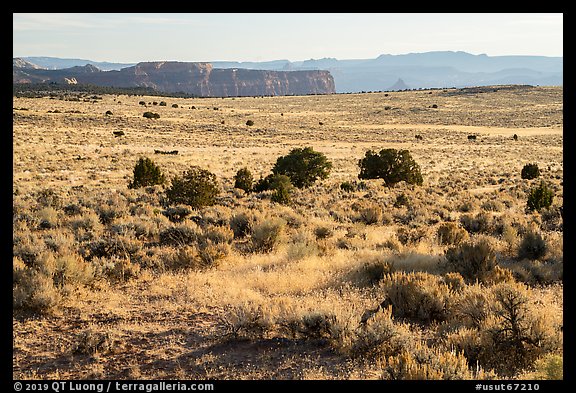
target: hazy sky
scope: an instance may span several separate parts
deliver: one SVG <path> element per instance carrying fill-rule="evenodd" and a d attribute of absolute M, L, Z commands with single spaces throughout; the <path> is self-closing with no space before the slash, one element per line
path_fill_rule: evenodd
<path fill-rule="evenodd" d="M 117 14 L 30 14 L 13 14 L 13 57 L 44 56 L 88 59 L 96 61 L 131 62 L 162 60 L 189 61 L 260 61 L 286 59 L 293 61 L 331 57 L 339 59 L 355 59 L 374 58 L 382 54 L 397 54 L 448 50 L 491 55 L 526 55 L 563 56 L 563 15 L 559 13 L 482 13 L 448 14 L 422 13 L 403 14 L 371 13 L 327 13 L 267 13 L 133 14 L 129 13 Z"/>

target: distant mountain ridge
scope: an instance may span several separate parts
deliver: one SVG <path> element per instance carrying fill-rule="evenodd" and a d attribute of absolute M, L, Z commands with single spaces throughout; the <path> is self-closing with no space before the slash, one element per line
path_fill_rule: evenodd
<path fill-rule="evenodd" d="M 301 61 L 278 60 L 257 62 L 210 61 L 214 69 L 244 69 L 274 71 L 305 71 L 316 70 L 329 71 L 334 79 L 336 93 L 390 90 L 400 78 L 405 85 L 414 88 L 464 87 L 505 84 L 551 85 L 563 86 L 563 57 L 529 56 L 489 56 L 485 54 L 476 55 L 460 51 L 433 51 L 435 52 L 412 53 L 396 55 L 383 54 L 373 59 L 349 59 L 339 60 L 335 58 L 312 59 Z M 41 67 L 48 65 L 61 68 L 84 65 L 90 63 L 105 71 L 100 65 L 104 64 L 110 69 L 118 70 L 135 64 L 100 62 L 91 62 L 87 60 L 28 57 L 23 57 L 22 60 Z"/>
<path fill-rule="evenodd" d="M 182 93 L 202 97 L 259 96 L 322 94 L 335 93 L 334 80 L 328 71 L 315 70 L 301 71 L 280 71 L 233 69 L 216 69 L 209 63 L 204 63 L 161 61 L 163 62 L 144 62 L 118 70 L 103 71 L 91 64 L 56 70 L 13 67 L 13 83 L 34 83 L 83 84 L 111 87 L 148 87 L 160 92 L 173 93 Z"/>
<path fill-rule="evenodd" d="M 119 70 L 123 68 L 135 65 L 137 63 L 123 63 L 103 62 L 91 61 L 93 60 L 79 59 L 59 58 L 53 57 L 23 57 L 20 59 L 36 65 L 40 68 L 47 69 L 53 69 L 53 70 L 69 68 L 76 66 L 83 66 L 87 64 L 91 64 L 104 71 L 115 70 Z"/>

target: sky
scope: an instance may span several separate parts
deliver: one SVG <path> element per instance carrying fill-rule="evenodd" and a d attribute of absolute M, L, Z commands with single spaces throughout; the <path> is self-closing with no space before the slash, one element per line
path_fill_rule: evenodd
<path fill-rule="evenodd" d="M 128 63 L 147 61 L 266 61 L 283 59 L 297 61 L 330 57 L 340 59 L 371 59 L 383 54 L 401 54 L 434 51 L 463 51 L 474 54 L 486 54 L 490 56 L 515 55 L 563 56 L 563 13 L 313 13 L 120 13 L 42 13 L 13 13 L 13 57 L 44 56 Z"/>

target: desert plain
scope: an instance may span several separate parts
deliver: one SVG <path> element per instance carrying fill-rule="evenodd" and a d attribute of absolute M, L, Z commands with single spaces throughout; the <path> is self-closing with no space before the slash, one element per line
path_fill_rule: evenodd
<path fill-rule="evenodd" d="M 489 87 L 278 97 L 185 98 L 67 92 L 30 98 L 13 97 L 13 379 L 562 379 L 563 333 L 563 91 L 561 87 L 493 86 Z M 333 165 L 329 177 L 305 189 L 294 188 L 289 205 L 272 202 L 268 192 L 247 193 L 234 187 L 234 174 L 246 167 L 257 180 L 269 174 L 278 157 L 307 146 L 324 154 Z M 367 150 L 407 149 L 421 168 L 424 184 L 385 186 L 381 179 L 360 180 L 358 163 Z M 171 205 L 165 196 L 171 180 L 194 165 L 215 173 L 220 189 L 216 204 L 198 209 Z M 137 159 L 150 157 L 168 179 L 165 185 L 129 189 Z M 551 207 L 538 211 L 526 210 L 528 194 L 543 181 L 555 194 Z M 536 163 L 541 171 L 537 179 L 521 179 L 522 167 Z M 209 238 L 213 249 L 201 249 L 198 238 Z M 157 120 L 142 117 L 146 110 L 160 114 Z"/>

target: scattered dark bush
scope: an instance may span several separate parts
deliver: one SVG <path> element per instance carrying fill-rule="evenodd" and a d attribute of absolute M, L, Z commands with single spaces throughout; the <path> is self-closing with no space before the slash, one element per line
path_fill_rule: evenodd
<path fill-rule="evenodd" d="M 180 152 L 178 150 L 166 151 L 155 149 L 154 152 L 154 154 L 159 154 L 172 155 L 176 155 Z"/>
<path fill-rule="evenodd" d="M 521 178 L 530 180 L 539 177 L 540 173 L 538 165 L 534 163 L 535 164 L 529 163 L 531 164 L 527 164 L 522 168 L 521 173 Z"/>
<path fill-rule="evenodd" d="M 159 104 L 159 106 L 165 106 L 168 104 L 164 101 L 161 101 Z"/>
<path fill-rule="evenodd" d="M 82 206 L 72 203 L 63 207 L 64 213 L 68 216 L 73 216 L 82 214 L 83 210 Z"/>
<path fill-rule="evenodd" d="M 254 121 L 252 120 L 248 120 L 246 123 L 247 126 L 252 126 L 254 125 Z"/>
<path fill-rule="evenodd" d="M 174 103 L 176 104 L 172 104 L 172 108 L 178 108 L 178 104 Z"/>
<path fill-rule="evenodd" d="M 144 112 L 143 117 L 150 119 L 156 119 L 160 118 L 160 115 L 157 113 L 146 111 L 148 112 Z"/>
<path fill-rule="evenodd" d="M 333 230 L 329 227 L 325 226 L 319 226 L 314 229 L 314 234 L 317 240 L 321 240 L 326 239 L 330 237 L 334 234 Z"/>
<path fill-rule="evenodd" d="M 398 195 L 397 196 L 393 206 L 397 208 L 401 207 L 402 206 L 408 206 L 409 204 L 409 200 L 408 196 L 404 193 L 402 193 Z"/>
<path fill-rule="evenodd" d="M 176 176 L 172 181 L 172 185 L 166 192 L 169 201 L 173 204 L 186 204 L 196 209 L 201 207 L 213 205 L 215 202 L 215 197 L 220 193 L 215 174 L 208 171 L 197 166 L 194 166 L 184 173 L 182 177 Z"/>
<path fill-rule="evenodd" d="M 345 181 L 340 184 L 340 189 L 346 192 L 352 192 L 356 190 L 356 188 L 354 184 L 349 181 Z"/>
<path fill-rule="evenodd" d="M 529 212 L 535 210 L 539 211 L 545 208 L 550 207 L 553 201 L 554 194 L 552 190 L 551 191 L 543 180 L 539 186 L 530 190 L 527 201 L 527 208 Z"/>
<path fill-rule="evenodd" d="M 287 205 L 291 203 L 291 194 L 293 187 L 289 177 L 285 175 L 280 175 L 276 174 L 272 177 L 270 185 L 270 189 L 274 191 L 271 196 L 271 200 L 274 202 Z"/>
<path fill-rule="evenodd" d="M 113 115 L 113 112 L 109 110 L 108 109 L 105 113 L 105 115 L 109 116 L 107 115 Z"/>
<path fill-rule="evenodd" d="M 160 168 L 150 159 L 146 157 L 141 157 L 136 164 L 133 170 L 133 180 L 129 183 L 128 187 L 132 189 L 137 188 L 164 184 L 165 180 L 165 177 L 162 173 Z"/>
<path fill-rule="evenodd" d="M 236 175 L 234 177 L 234 188 L 238 188 L 243 190 L 246 192 L 251 192 L 253 185 L 253 177 L 250 171 L 246 167 L 237 171 Z"/>
<path fill-rule="evenodd" d="M 360 174 L 357 176 L 361 179 L 383 179 L 386 185 L 390 187 L 401 181 L 404 181 L 410 184 L 422 185 L 423 181 L 419 166 L 412 158 L 408 150 L 382 149 L 378 154 L 371 150 L 366 152 L 365 157 L 359 160 Z"/>
<path fill-rule="evenodd" d="M 251 234 L 253 230 L 255 224 L 255 220 L 254 216 L 243 212 L 233 215 L 230 219 L 230 227 L 234 234 L 234 238 L 243 238 Z"/>
<path fill-rule="evenodd" d="M 278 158 L 272 170 L 273 174 L 288 176 L 292 184 L 299 188 L 304 188 L 310 186 L 319 179 L 327 179 L 333 164 L 327 160 L 326 156 L 322 153 L 314 151 L 310 146 L 304 148 L 295 148 L 291 150 L 289 154 Z"/>

